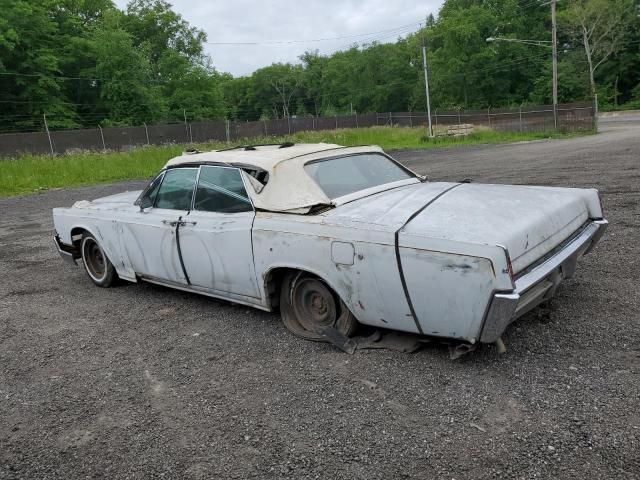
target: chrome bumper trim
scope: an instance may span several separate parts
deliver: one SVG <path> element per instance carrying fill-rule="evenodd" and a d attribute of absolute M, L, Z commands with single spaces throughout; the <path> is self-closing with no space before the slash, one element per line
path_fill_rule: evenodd
<path fill-rule="evenodd" d="M 58 252 L 62 259 L 69 263 L 77 265 L 76 259 L 79 257 L 76 251 L 71 247 L 69 247 L 61 243 L 58 235 L 54 233 L 54 242 L 56 246 Z"/>
<path fill-rule="evenodd" d="M 491 343 L 497 340 L 510 323 L 545 300 L 553 296 L 558 285 L 564 279 L 572 277 L 575 272 L 578 258 L 590 252 L 600 240 L 606 229 L 608 224 L 607 220 L 595 220 L 590 223 L 573 239 L 554 255 L 535 267 L 515 281 L 515 289 L 511 292 L 502 292 L 494 294 L 486 315 L 480 341 L 484 343 Z"/>

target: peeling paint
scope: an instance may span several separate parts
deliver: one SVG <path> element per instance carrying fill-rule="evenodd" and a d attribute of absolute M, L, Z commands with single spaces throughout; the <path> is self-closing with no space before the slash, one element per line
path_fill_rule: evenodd
<path fill-rule="evenodd" d="M 220 214 L 152 209 L 142 211 L 132 203 L 140 192 L 131 192 L 89 202 L 77 202 L 71 209 L 54 209 L 54 223 L 62 241 L 70 245 L 72 228 L 80 227 L 95 233 L 122 278 L 135 280 L 137 275 L 160 284 L 268 309 L 272 306 L 264 281 L 275 268 L 299 269 L 322 278 L 363 324 L 416 333 L 419 329 L 434 335 L 475 341 L 479 336 L 485 316 L 495 292 L 513 292 L 515 285 L 507 267 L 510 258 L 516 272 L 540 258 L 575 232 L 597 209 L 597 192 L 590 190 L 447 183 L 415 183 L 374 192 L 365 198 L 355 198 L 314 215 L 283 213 L 276 210 L 321 198 L 316 184 L 310 192 L 296 182 L 306 161 L 329 154 L 308 149 L 311 154 L 302 160 L 285 159 L 291 152 L 275 152 L 268 160 L 283 180 L 271 179 L 260 193 L 251 193 L 255 206 L 265 205 L 276 211 L 238 214 Z M 173 223 L 180 217 L 192 223 L 180 228 L 182 259 L 192 284 L 188 285 L 182 270 Z M 400 273 L 396 253 L 404 268 L 407 296 Z M 357 147 L 355 151 L 371 151 L 371 147 Z M 237 152 L 227 152 L 223 155 L 231 159 Z M 285 175 L 296 169 L 297 173 L 289 178 Z"/>

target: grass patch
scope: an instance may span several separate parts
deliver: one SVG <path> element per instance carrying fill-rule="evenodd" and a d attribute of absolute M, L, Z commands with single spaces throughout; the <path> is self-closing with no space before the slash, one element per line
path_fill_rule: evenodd
<path fill-rule="evenodd" d="M 378 145 L 387 150 L 410 149 L 425 149 L 439 147 L 448 147 L 481 144 L 509 143 L 529 140 L 555 138 L 566 138 L 570 134 L 545 132 L 524 133 L 514 132 L 503 132 L 481 128 L 466 136 L 455 137 L 445 136 L 427 137 L 425 128 L 408 128 L 370 127 L 372 128 L 303 132 L 292 135 L 290 139 L 294 141 L 312 143 L 322 142 L 346 145 Z"/>
<path fill-rule="evenodd" d="M 0 197 L 36 193 L 50 189 L 115 182 L 124 180 L 148 178 L 154 175 L 169 159 L 178 155 L 186 148 L 181 144 L 156 147 L 145 147 L 128 152 L 90 153 L 70 154 L 57 157 L 27 155 L 14 159 L 0 160 Z M 492 143 L 504 143 L 546 138 L 561 138 L 569 135 L 558 133 L 514 133 L 480 130 L 465 137 L 437 137 L 432 139 L 425 137 L 425 130 L 421 128 L 372 127 L 359 129 L 344 129 L 329 131 L 300 132 L 286 137 L 271 137 L 236 141 L 237 145 L 249 143 L 280 143 L 286 141 L 301 143 L 335 143 L 348 146 L 375 144 L 387 150 L 402 149 L 418 149 Z M 230 146 L 223 142 L 211 142 L 196 146 L 202 150 L 218 149 Z"/>
<path fill-rule="evenodd" d="M 30 155 L 10 160 L 0 160 L 0 196 L 7 196 L 40 192 L 47 189 L 115 182 L 123 180 L 151 177 L 167 160 L 181 153 L 183 146 L 167 146 L 138 149 L 128 152 L 117 152 L 104 154 L 94 153 L 73 154 L 56 157 Z"/>

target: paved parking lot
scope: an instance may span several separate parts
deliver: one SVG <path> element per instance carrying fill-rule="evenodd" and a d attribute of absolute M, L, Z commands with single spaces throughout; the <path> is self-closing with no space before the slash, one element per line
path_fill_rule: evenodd
<path fill-rule="evenodd" d="M 398 159 L 432 179 L 590 187 L 600 188 L 610 229 L 594 253 L 584 258 L 574 279 L 565 283 L 549 310 L 536 309 L 511 327 L 505 338 L 509 352 L 501 356 L 489 345 L 457 361 L 449 360 L 447 348 L 433 344 L 412 355 L 371 349 L 349 356 L 326 344 L 306 342 L 288 334 L 275 315 L 146 284 L 100 289 L 91 285 L 81 268 L 61 263 L 51 241 L 51 208 L 142 186 L 140 182 L 50 192 L 36 196 L 0 200 L 0 479 L 81 478 L 456 478 L 640 478 L 640 116 L 621 116 L 601 122 L 603 134 L 566 140 L 396 153 Z"/>

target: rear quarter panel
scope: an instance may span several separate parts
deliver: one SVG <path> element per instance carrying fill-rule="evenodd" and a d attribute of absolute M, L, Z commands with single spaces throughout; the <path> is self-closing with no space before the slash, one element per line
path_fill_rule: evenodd
<path fill-rule="evenodd" d="M 424 334 L 428 335 L 462 339 L 475 342 L 479 335 L 486 310 L 490 299 L 495 289 L 495 276 L 492 262 L 485 258 L 402 247 L 400 250 L 407 287 L 416 314 Z"/>
<path fill-rule="evenodd" d="M 472 342 L 478 341 L 489 302 L 495 292 L 507 292 L 513 290 L 514 285 L 509 275 L 506 253 L 502 247 L 494 245 L 485 245 L 430 238 L 400 232 L 399 242 L 401 246 L 399 250 L 408 291 L 416 314 L 424 334 L 465 340 Z"/>
<path fill-rule="evenodd" d="M 360 322 L 365 324 L 411 332 L 418 332 L 405 297 L 396 262 L 393 233 L 324 225 L 322 217 L 266 213 L 259 212 L 256 216 L 253 231 L 253 242 L 256 271 L 264 294 L 264 280 L 271 269 L 283 267 L 298 269 L 312 273 L 323 279 L 340 297 Z M 352 265 L 347 258 L 338 258 L 337 252 L 344 251 L 345 243 L 353 246 Z"/>

